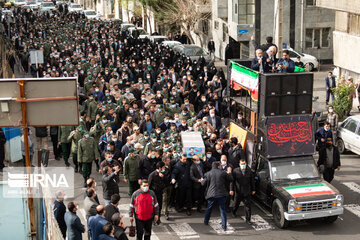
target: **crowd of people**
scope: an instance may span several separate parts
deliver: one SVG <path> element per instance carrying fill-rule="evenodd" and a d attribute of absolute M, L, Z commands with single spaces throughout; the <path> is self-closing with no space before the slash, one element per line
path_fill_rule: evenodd
<path fill-rule="evenodd" d="M 117 239 L 126 239 L 125 227 L 116 207 L 120 200 L 119 191 L 120 180 L 128 183 L 131 198 L 130 211 L 130 220 L 136 222 L 137 239 L 150 239 L 152 223 L 161 224 L 161 215 L 169 220 L 169 207 L 174 206 L 176 210 L 190 216 L 193 207 L 201 213 L 206 198 L 208 207 L 204 223 L 208 223 L 212 207 L 215 202 L 219 202 L 223 223 L 223 227 L 226 231 L 226 211 L 230 211 L 230 198 L 235 196 L 237 205 L 244 200 L 246 207 L 246 220 L 250 223 L 250 196 L 254 193 L 253 174 L 246 164 L 244 150 L 236 138 L 229 139 L 229 125 L 227 120 L 231 113 L 237 117 L 240 124 L 244 124 L 243 113 L 230 110 L 235 106 L 225 94 L 226 80 L 222 69 L 217 69 L 212 62 L 206 62 L 203 57 L 193 61 L 188 57 L 174 52 L 171 48 L 151 43 L 146 39 L 133 38 L 126 30 L 122 30 L 119 22 L 105 21 L 89 21 L 77 13 L 42 15 L 28 11 L 18 9 L 13 13 L 16 21 L 8 26 L 14 48 L 20 58 L 24 71 L 28 71 L 34 77 L 77 77 L 79 90 L 80 126 L 50 127 L 50 133 L 55 159 L 59 161 L 62 157 L 66 166 L 71 166 L 70 159 L 76 172 L 82 174 L 86 188 L 85 199 L 88 235 L 93 239 L 114 239 L 99 235 L 113 236 Z M 68 239 L 80 239 L 85 229 L 76 215 L 77 205 L 74 201 L 67 204 L 67 213 L 63 200 L 63 192 L 58 192 L 54 212 L 64 236 L 68 231 Z M 206 155 L 189 157 L 183 153 L 180 132 L 201 132 L 205 147 Z M 38 150 L 48 149 L 47 139 L 49 134 L 47 127 L 37 127 L 35 133 Z M 37 65 L 29 60 L 29 51 L 35 49 L 44 51 L 44 63 Z M 101 205 L 95 190 L 94 174 L 102 174 L 103 204 Z M 248 178 L 246 191 L 241 187 L 243 178 Z M 232 216 L 236 216 L 236 205 Z M 92 171 L 94 161 L 96 172 Z"/>

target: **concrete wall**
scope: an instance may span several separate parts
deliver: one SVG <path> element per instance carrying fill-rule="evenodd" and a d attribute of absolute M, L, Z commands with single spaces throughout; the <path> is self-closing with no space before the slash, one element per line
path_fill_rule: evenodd
<path fill-rule="evenodd" d="M 316 3 L 318 7 L 327 8 L 340 11 L 353 13 L 358 14 L 360 14 L 360 7 L 359 0 L 317 0 Z"/>
<path fill-rule="evenodd" d="M 334 50 L 334 64 L 337 66 L 357 73 L 360 74 L 360 66 L 358 62 L 359 61 L 352 61 L 351 59 L 355 57 L 360 55 L 360 37 L 351 35 L 346 33 L 335 31 L 333 32 Z"/>

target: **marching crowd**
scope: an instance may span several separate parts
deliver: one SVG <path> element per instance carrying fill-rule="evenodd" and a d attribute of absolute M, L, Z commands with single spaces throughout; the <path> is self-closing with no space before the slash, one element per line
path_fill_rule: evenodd
<path fill-rule="evenodd" d="M 161 215 L 169 219 L 169 206 L 174 206 L 176 210 L 190 216 L 193 206 L 200 213 L 206 198 L 207 206 L 204 223 L 208 224 L 212 207 L 215 202 L 219 203 L 223 227 L 226 231 L 226 211 L 230 211 L 230 198 L 235 196 L 234 217 L 240 201 L 244 201 L 247 221 L 250 225 L 250 196 L 254 193 L 254 180 L 251 170 L 246 164 L 244 152 L 236 137 L 229 140 L 229 126 L 225 120 L 231 116 L 236 118 L 240 125 L 247 125 L 242 112 L 236 113 L 234 104 L 225 95 L 226 80 L 223 71 L 215 67 L 213 62 L 205 62 L 204 57 L 194 60 L 174 52 L 171 48 L 151 43 L 146 39 L 130 36 L 128 32 L 121 29 L 120 23 L 108 21 L 89 21 L 77 13 L 44 15 L 17 9 L 14 15 L 16 21 L 9 25 L 11 38 L 24 70 L 30 72 L 33 77 L 77 77 L 80 96 L 80 125 L 75 127 L 69 126 L 50 127 L 50 133 L 55 159 L 63 158 L 66 166 L 70 166 L 70 152 L 75 172 L 82 174 L 86 189 L 84 207 L 86 211 L 89 235 L 93 239 L 126 239 L 125 227 L 116 207 L 120 200 L 119 191 L 120 180 L 128 183 L 131 198 L 130 211 L 130 220 L 136 222 L 137 239 L 150 239 L 152 223 L 161 224 Z M 64 237 L 68 231 L 68 239 L 81 239 L 81 233 L 86 230 L 76 215 L 77 206 L 76 202 L 70 202 L 66 213 L 62 192 L 58 192 L 54 212 Z M 182 151 L 180 132 L 201 132 L 206 149 L 206 155 L 200 158 L 196 155 L 190 158 Z M 36 127 L 37 149 L 47 149 L 48 127 Z M 102 174 L 102 182 L 104 205 L 101 205 L 95 190 L 93 162 L 97 173 Z M 37 65 L 28 61 L 29 51 L 35 49 L 44 51 L 44 64 Z"/>

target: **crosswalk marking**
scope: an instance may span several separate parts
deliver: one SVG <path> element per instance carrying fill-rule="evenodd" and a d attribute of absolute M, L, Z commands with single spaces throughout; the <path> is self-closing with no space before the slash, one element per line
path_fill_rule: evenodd
<path fill-rule="evenodd" d="M 259 215 L 252 215 L 251 218 L 251 220 L 253 224 L 251 225 L 256 231 L 265 230 L 271 230 L 275 228 Z M 244 215 L 242 218 L 245 220 L 245 219 Z"/>
<path fill-rule="evenodd" d="M 346 209 L 354 214 L 358 217 L 360 217 L 360 206 L 357 204 L 347 204 L 349 205 L 344 205 L 345 209 Z"/>
<path fill-rule="evenodd" d="M 343 184 L 349 188 L 351 190 L 355 192 L 360 193 L 360 185 L 356 184 L 358 183 L 352 182 L 345 182 L 341 183 Z"/>
<path fill-rule="evenodd" d="M 222 222 L 221 219 L 217 219 L 215 220 L 211 220 L 209 221 L 209 225 L 214 229 L 217 234 L 222 235 L 232 234 L 236 231 L 235 230 L 228 222 L 227 225 L 227 230 L 225 231 L 223 230 L 221 222 Z"/>
<path fill-rule="evenodd" d="M 118 207 L 119 210 L 121 215 L 126 218 L 130 217 L 129 216 L 129 206 L 130 208 L 129 204 L 119 204 Z"/>
<path fill-rule="evenodd" d="M 194 229 L 187 223 L 179 223 L 177 224 L 169 224 L 169 225 L 172 229 L 179 237 L 181 239 L 189 239 L 200 238 L 200 237 Z"/>
<path fill-rule="evenodd" d="M 154 232 L 152 229 L 151 234 L 151 239 L 154 240 L 160 240 Z"/>

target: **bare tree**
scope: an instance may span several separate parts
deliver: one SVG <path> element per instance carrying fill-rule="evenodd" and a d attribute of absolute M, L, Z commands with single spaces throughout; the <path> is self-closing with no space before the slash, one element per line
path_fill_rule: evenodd
<path fill-rule="evenodd" d="M 165 3 L 163 6 L 163 11 L 162 18 L 160 21 L 161 24 L 170 25 L 175 25 L 179 27 L 186 35 L 189 39 L 192 44 L 194 41 L 191 31 L 199 37 L 201 46 L 203 46 L 202 40 L 200 36 L 200 30 L 197 25 L 204 20 L 208 20 L 211 16 L 211 12 L 207 11 L 202 11 L 203 7 L 207 7 L 211 8 L 210 0 L 172 0 L 172 3 Z"/>

